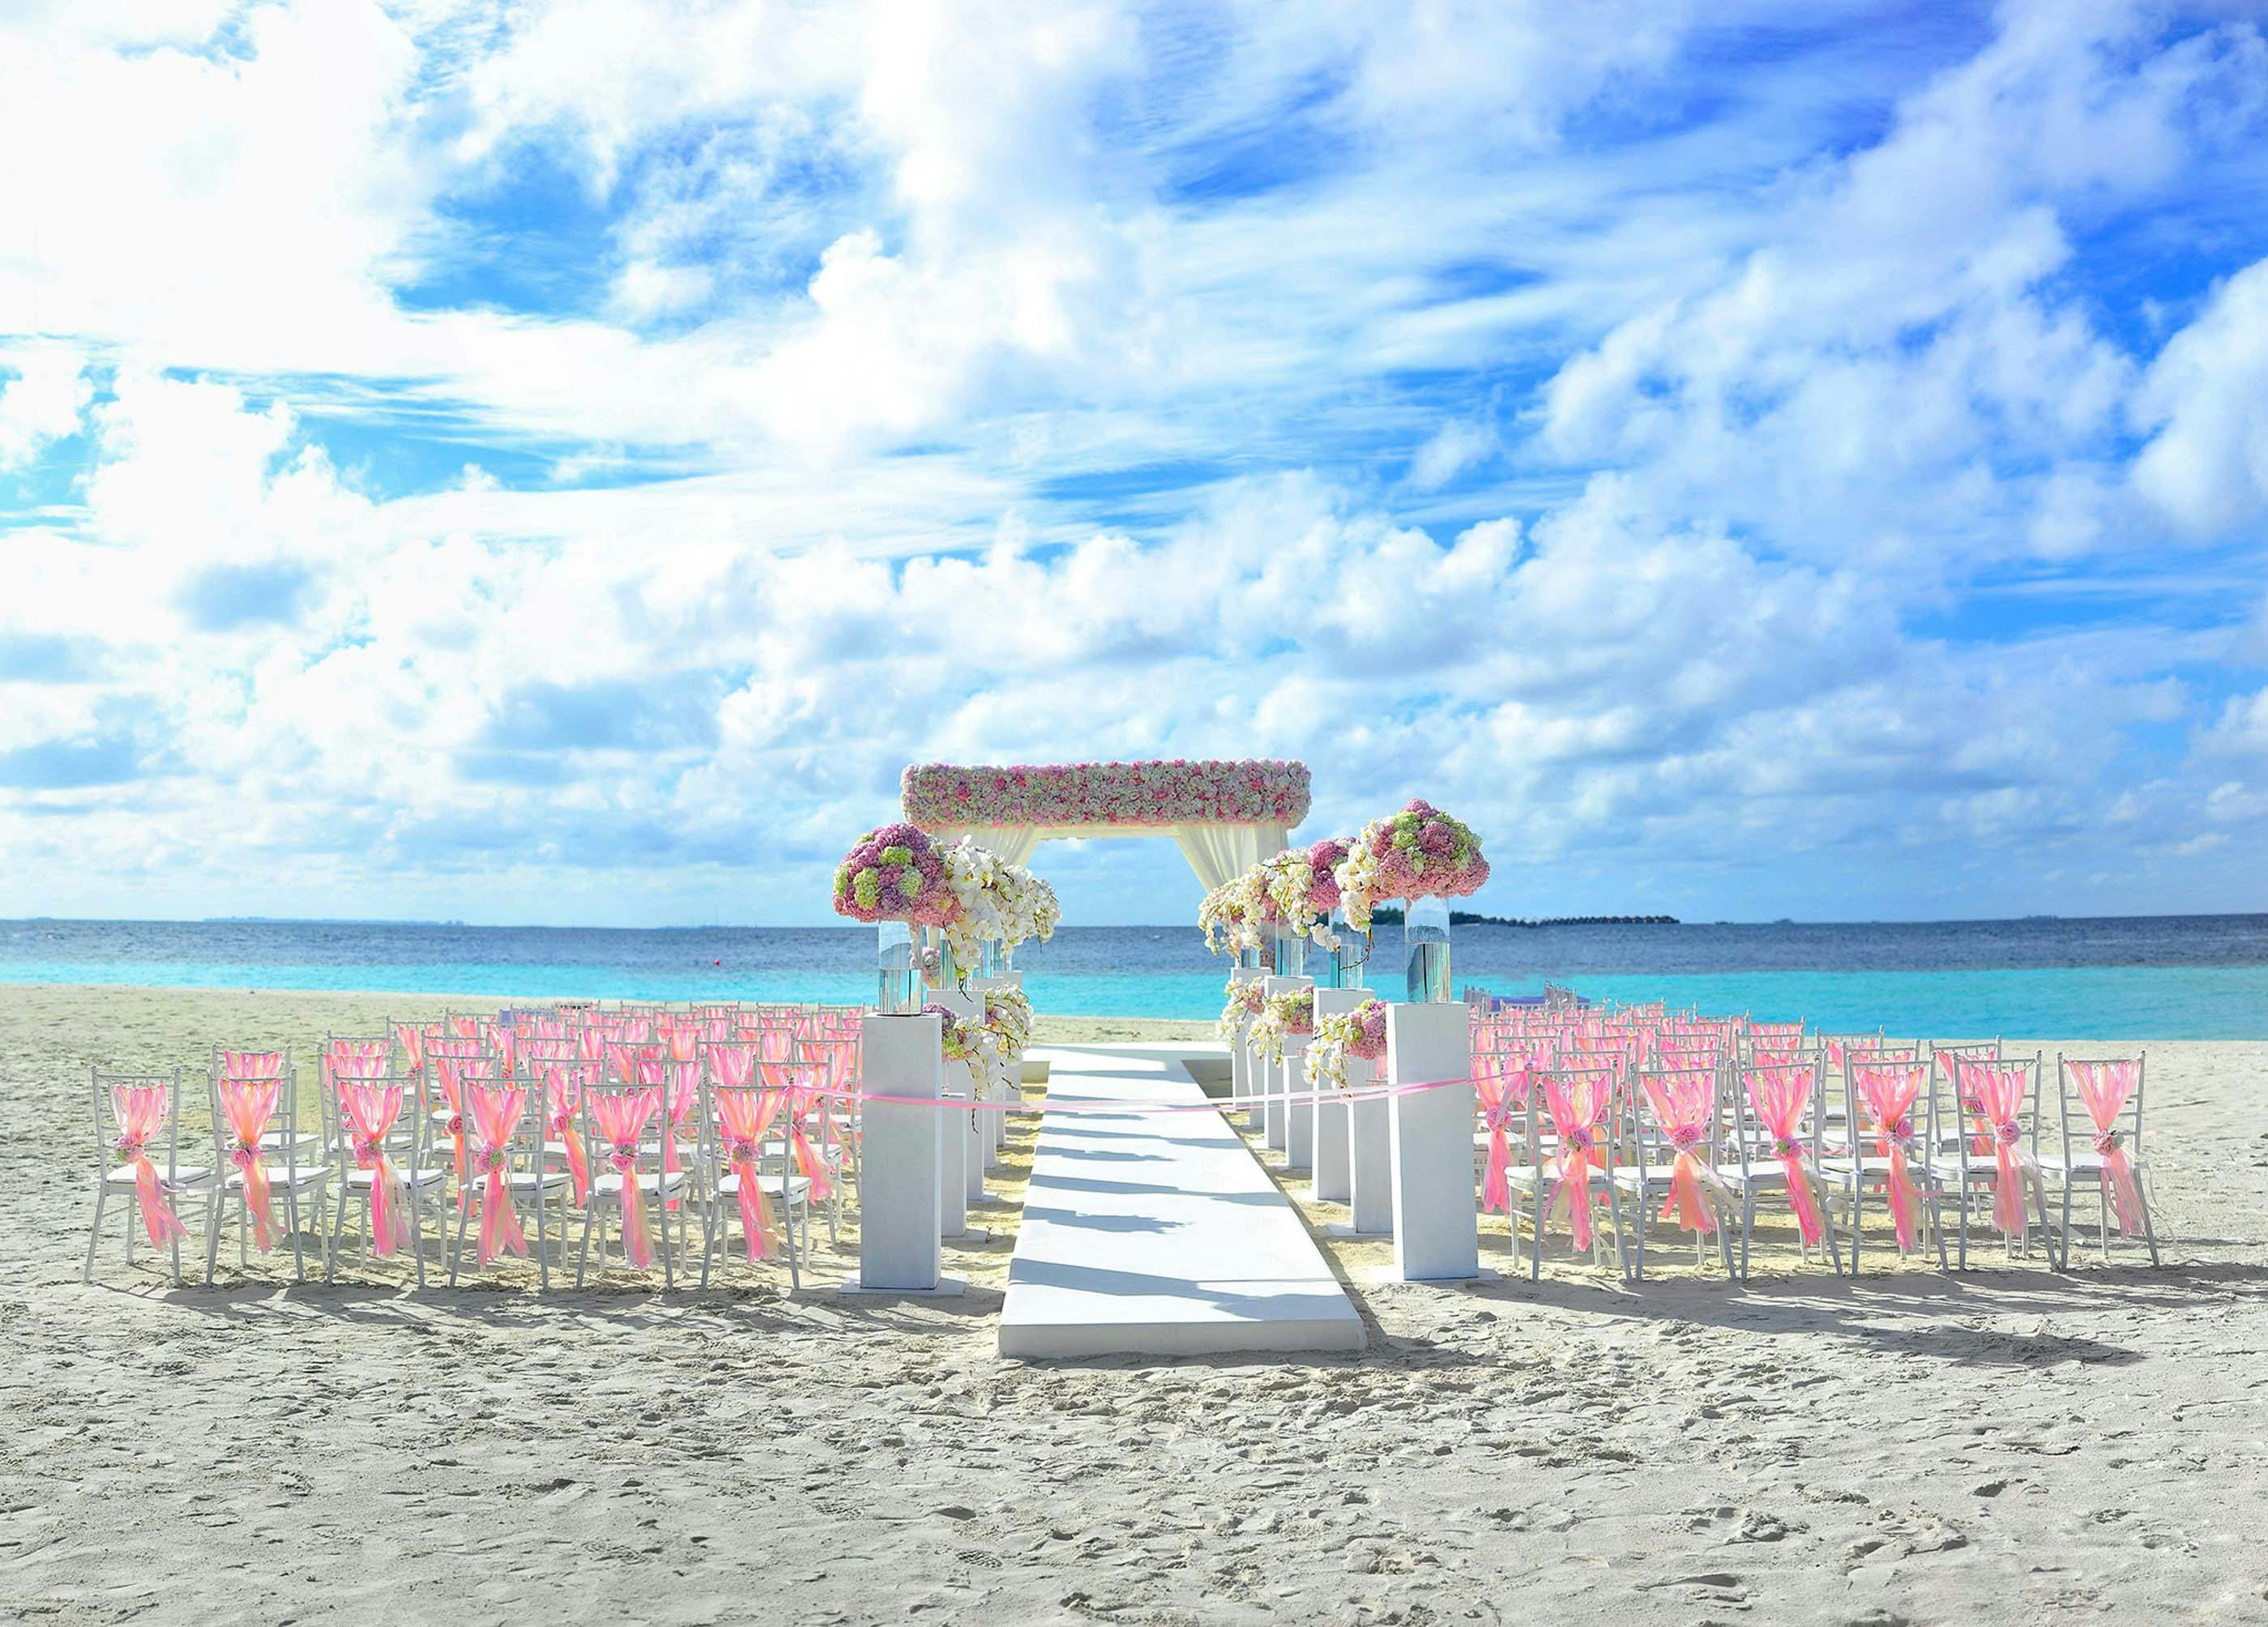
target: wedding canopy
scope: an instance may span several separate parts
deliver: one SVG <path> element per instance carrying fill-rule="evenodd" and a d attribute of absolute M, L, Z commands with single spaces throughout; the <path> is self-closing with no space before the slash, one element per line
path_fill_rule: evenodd
<path fill-rule="evenodd" d="M 1166 836 L 1173 838 L 1208 892 L 1286 847 L 1289 832 L 1307 815 L 1311 777 L 1304 763 L 1273 760 L 1177 760 L 1011 766 L 914 765 L 903 771 L 902 797 L 907 821 L 945 841 L 969 834 L 1005 860 L 1025 864 L 1041 840 L 1101 837 Z"/>

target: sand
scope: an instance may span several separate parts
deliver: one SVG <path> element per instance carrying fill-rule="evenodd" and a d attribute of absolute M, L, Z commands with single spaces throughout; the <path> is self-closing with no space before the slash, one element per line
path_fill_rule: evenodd
<path fill-rule="evenodd" d="M 739 1262 L 703 1292 L 665 1296 L 615 1272 L 585 1292 L 534 1293 L 526 1269 L 417 1295 L 357 1259 L 335 1287 L 290 1285 L 288 1254 L 182 1291 L 108 1230 L 92 1286 L 77 1281 L 92 1199 L 87 1065 L 196 1063 L 214 1041 L 299 1043 L 439 1008 L 403 998 L 0 988 L 0 1616 L 47 1621 L 530 1620 L 1446 1621 L 1918 1622 L 2035 1621 L 2058 1606 L 2146 1621 L 2268 1619 L 2268 1568 L 2254 1535 L 2264 1492 L 2268 1044 L 2152 1045 L 2150 1146 L 2167 1265 L 2001 1263 L 1955 1277 L 1915 1269 L 1843 1283 L 1775 1247 L 1745 1289 L 1686 1269 L 1633 1289 L 1557 1249 L 1544 1277 L 1446 1289 L 1368 1285 L 1372 1247 L 1331 1249 L 1371 1328 L 1360 1357 L 1033 1366 L 1000 1360 L 992 1346 L 1021 1173 L 981 1213 L 995 1240 L 947 1262 L 973 1285 L 959 1301 L 847 1301 Z M 1204 1025 L 1042 1021 L 1044 1040 L 1204 1037 Z M 1508 1266 L 1500 1218 L 1489 1218 L 1486 1257 Z M 848 1269 L 821 1233 L 820 1280 Z"/>

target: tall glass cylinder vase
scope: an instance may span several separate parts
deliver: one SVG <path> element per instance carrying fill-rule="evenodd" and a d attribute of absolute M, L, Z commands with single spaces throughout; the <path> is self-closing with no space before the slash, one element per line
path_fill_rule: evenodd
<path fill-rule="evenodd" d="M 1000 939 L 985 939 L 981 946 L 977 975 L 986 978 L 998 978 L 1004 975 L 1006 968 L 1005 946 Z"/>
<path fill-rule="evenodd" d="M 1410 1003 L 1448 1002 L 1452 998 L 1450 962 L 1450 913 L 1445 899 L 1429 896 L 1406 902 L 1404 922 L 1406 998 Z"/>
<path fill-rule="evenodd" d="M 878 923 L 878 990 L 875 1010 L 883 1014 L 904 1014 L 918 1012 L 922 1005 L 919 961 L 912 929 L 908 923 L 887 920 Z"/>
<path fill-rule="evenodd" d="M 922 958 L 924 982 L 931 990 L 960 990 L 967 975 L 959 966 L 950 943 L 942 929 L 924 928 Z"/>
<path fill-rule="evenodd" d="M 1261 950 L 1257 946 L 1241 943 L 1237 950 L 1236 963 L 1237 967 L 1247 969 L 1259 969 L 1263 964 Z"/>
<path fill-rule="evenodd" d="M 1274 973 L 1280 976 L 1305 975 L 1307 939 L 1280 925 L 1274 929 Z"/>
<path fill-rule="evenodd" d="M 1329 952 L 1329 963 L 1322 986 L 1338 989 L 1353 989 L 1366 986 L 1369 945 L 1366 936 L 1355 931 L 1348 924 L 1343 911 L 1333 910 L 1329 926 L 1338 945 Z"/>

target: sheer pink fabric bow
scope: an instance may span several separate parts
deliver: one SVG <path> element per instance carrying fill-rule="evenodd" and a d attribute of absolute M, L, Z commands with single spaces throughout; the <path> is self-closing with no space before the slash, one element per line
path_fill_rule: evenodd
<path fill-rule="evenodd" d="M 170 1102 L 169 1087 L 164 1085 L 132 1086 L 113 1085 L 110 1095 L 121 1132 L 114 1146 L 134 1174 L 137 1200 L 146 1233 L 153 1247 L 163 1246 L 188 1234 L 166 1196 L 162 1178 L 147 1152 L 148 1144 L 165 1124 Z"/>
<path fill-rule="evenodd" d="M 700 1069 L 690 1055 L 682 1059 L 674 1059 L 675 1042 L 672 1042 L 673 1060 L 660 1065 L 661 1081 L 667 1092 L 663 1110 L 662 1167 L 666 1174 L 674 1174 L 681 1168 L 679 1137 L 685 1122 L 696 1104 Z M 674 1195 L 666 1196 L 665 1208 L 674 1211 L 681 1201 Z M 694 1042 L 689 1034 L 687 1038 L 688 1049 Z"/>
<path fill-rule="evenodd" d="M 1926 1071 L 1923 1064 L 1910 1063 L 1893 1065 L 1862 1065 L 1856 1070 L 1855 1078 L 1869 1123 L 1889 1163 L 1886 1184 L 1900 1252 L 1911 1252 L 1918 1245 L 1916 1224 L 1919 1211 L 1919 1194 L 1908 1161 L 1915 1140 L 1910 1109 L 1918 1096 Z"/>
<path fill-rule="evenodd" d="M 1772 1142 L 1772 1153 L 1783 1171 L 1800 1236 L 1807 1245 L 1819 1243 L 1824 1235 L 1823 1211 L 1810 1162 L 1810 1149 L 1801 1134 L 1802 1118 L 1812 1097 L 1810 1070 L 1800 1065 L 1747 1070 L 1743 1076 L 1750 1103 Z"/>
<path fill-rule="evenodd" d="M 225 1049 L 221 1052 L 223 1077 L 236 1080 L 281 1079 L 284 1058 L 282 1051 L 264 1052 Z"/>
<path fill-rule="evenodd" d="M 1482 1212 L 1512 1213 L 1512 1196 L 1508 1177 L 1510 1153 L 1508 1136 L 1517 1128 L 1521 1111 L 1526 1107 L 1531 1086 L 1530 1064 L 1525 1060 L 1499 1056 L 1476 1057 L 1474 1080 L 1484 1124 L 1489 1134 L 1488 1156 L 1482 1196 Z"/>
<path fill-rule="evenodd" d="M 814 1093 L 796 1085 L 794 1066 L 785 1061 L 772 1061 L 771 1034 L 766 1034 L 760 1049 L 763 1056 L 760 1070 L 768 1089 L 784 1092 L 787 1107 L 787 1137 L 798 1171 L 811 1182 L 811 1196 L 814 1202 L 826 1200 L 833 1191 L 824 1160 L 809 1139 L 806 1121 Z M 777 1049 L 792 1050 L 793 1036 L 776 1030 L 782 1042 Z"/>
<path fill-rule="evenodd" d="M 415 1241 L 407 1189 L 386 1149 L 385 1141 L 404 1101 L 402 1087 L 349 1081 L 338 1086 L 338 1102 L 350 1130 L 349 1141 L 357 1169 L 372 1173 L 371 1207 L 373 1251 L 379 1258 L 390 1257 L 398 1248 L 409 1247 Z"/>
<path fill-rule="evenodd" d="M 436 1056 L 432 1062 L 450 1114 L 446 1127 L 452 1140 L 460 1207 L 469 1201 L 467 1188 L 468 1174 L 468 1137 L 464 1096 L 464 1076 L 471 1071 L 470 1058 Z"/>
<path fill-rule="evenodd" d="M 2103 1175 L 2120 1233 L 2130 1235 L 2144 1230 L 2144 1209 L 2134 1169 L 2117 1127 L 2118 1116 L 2140 1080 L 2141 1062 L 2127 1061 L 2066 1063 L 2095 1130 L 2094 1149 L 2103 1159 Z"/>
<path fill-rule="evenodd" d="M 1598 1163 L 1600 1131 L 1610 1101 L 1609 1081 L 1595 1073 L 1554 1073 L 1544 1075 L 1545 1105 L 1559 1138 L 1557 1155 L 1559 1173 L 1547 1200 L 1547 1211 L 1556 1211 L 1563 1193 L 1568 1196 L 1572 1240 L 1577 1250 L 1589 1249 L 1593 1240 L 1591 1174 Z"/>
<path fill-rule="evenodd" d="M 1716 1196 L 1722 1184 L 1705 1159 L 1715 1099 L 1713 1071 L 1653 1073 L 1642 1077 L 1643 1090 L 1657 1126 L 1675 1151 L 1670 1187 L 1660 1218 L 1676 1220 L 1690 1232 L 1709 1235 L 1718 1229 Z"/>
<path fill-rule="evenodd" d="M 563 1145 L 571 1175 L 574 1202 L 578 1207 L 587 1204 L 590 1182 L 587 1151 L 577 1123 L 581 1099 L 580 1081 L 572 1065 L 555 1064 L 545 1070 L 547 1122 L 549 1135 Z"/>
<path fill-rule="evenodd" d="M 632 1265 L 642 1270 L 651 1265 L 653 1255 L 644 1209 L 643 1178 L 637 1168 L 638 1145 L 645 1127 L 659 1108 L 659 1090 L 656 1088 L 622 1092 L 594 1091 L 587 1097 L 591 1110 L 609 1148 L 608 1160 L 620 1180 L 624 1249 Z"/>
<path fill-rule="evenodd" d="M 217 1087 L 223 1112 L 234 1139 L 227 1156 L 241 1178 L 246 1204 L 252 1215 L 256 1244 L 263 1254 L 272 1249 L 275 1240 L 269 1181 L 263 1161 L 261 1138 L 276 1110 L 281 1089 L 280 1079 L 223 1079 Z"/>
<path fill-rule="evenodd" d="M 779 1246 L 780 1239 L 759 1178 L 762 1144 L 784 1099 L 777 1090 L 747 1088 L 755 1059 L 751 1046 L 712 1046 L 711 1053 L 721 1083 L 714 1096 L 727 1162 L 735 1175 L 747 1256 L 751 1262 L 766 1257 Z"/>
<path fill-rule="evenodd" d="M 394 1034 L 407 1058 L 407 1071 L 413 1074 L 422 1072 L 425 1059 L 424 1033 L 415 1025 L 407 1023 L 394 1024 Z"/>
<path fill-rule="evenodd" d="M 479 1240 L 479 1261 L 485 1267 L 501 1250 L 526 1257 L 527 1247 L 509 1190 L 510 1143 L 526 1103 L 525 1089 L 473 1083 L 469 1086 L 471 1114 L 478 1137 L 477 1160 L 482 1176 L 482 1218 Z"/>
<path fill-rule="evenodd" d="M 1982 1116 L 1996 1165 L 1993 1211 L 1994 1225 L 2003 1234 L 2021 1238 L 2028 1233 L 2027 1182 L 2037 1177 L 2037 1162 L 2023 1143 L 2021 1119 L 2027 1091 L 2024 1067 L 1963 1059 L 1956 1062 L 1960 1095 Z"/>

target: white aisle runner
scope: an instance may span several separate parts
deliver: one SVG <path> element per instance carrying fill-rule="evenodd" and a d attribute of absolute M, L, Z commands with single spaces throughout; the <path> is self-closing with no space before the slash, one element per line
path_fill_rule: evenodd
<path fill-rule="evenodd" d="M 1037 1358 L 1130 1353 L 1174 1355 L 1245 1351 L 1357 1350 L 1366 1342 L 1362 1322 L 1293 1209 L 1218 1112 L 1161 1113 L 1049 1113 L 1042 1121 L 998 1338 L 1002 1356 Z M 1102 1046 L 1035 1049 L 1049 1064 L 1049 1098 L 1204 1104 L 1207 1099 L 1167 1049 Z"/>

